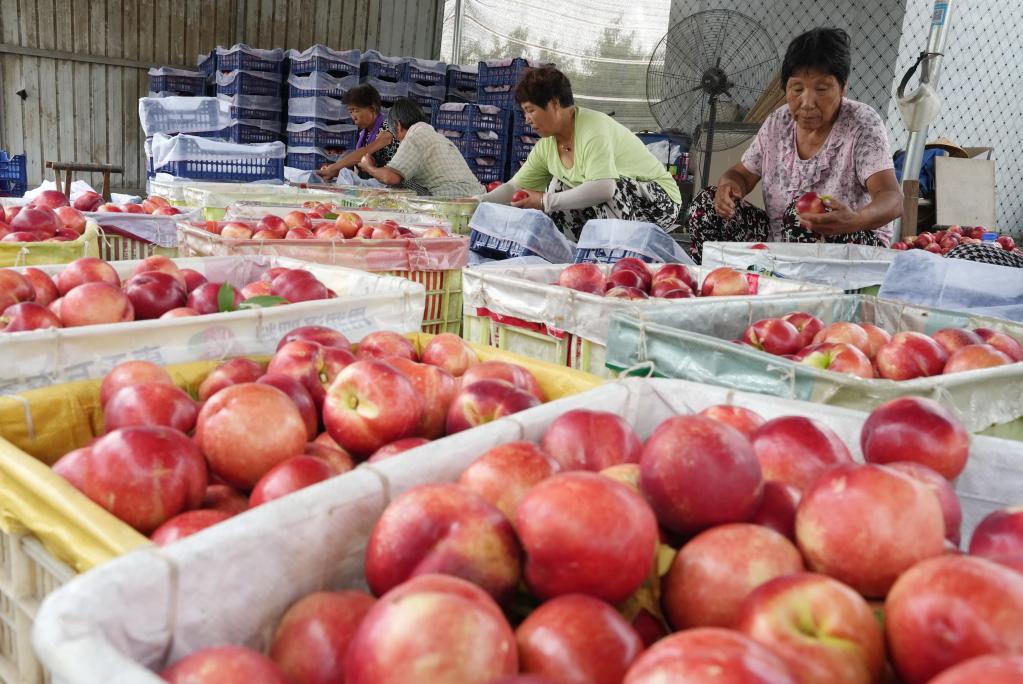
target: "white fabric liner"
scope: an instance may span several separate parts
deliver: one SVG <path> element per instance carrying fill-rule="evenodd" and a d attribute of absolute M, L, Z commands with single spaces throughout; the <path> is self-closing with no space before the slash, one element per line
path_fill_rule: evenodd
<path fill-rule="evenodd" d="M 479 205 L 469 222 L 470 228 L 485 235 L 501 240 L 507 240 L 530 250 L 551 263 L 571 263 L 576 244 L 567 239 L 544 212 L 534 209 L 522 209 L 510 206 L 484 202 Z"/>
<path fill-rule="evenodd" d="M 554 329 L 571 333 L 602 345 L 608 345 L 608 333 L 611 316 L 617 312 L 640 314 L 666 307 L 672 309 L 689 307 L 698 302 L 733 303 L 741 307 L 747 300 L 779 295 L 788 296 L 833 293 L 831 289 L 817 285 L 761 277 L 754 274 L 746 275 L 757 282 L 758 294 L 754 296 L 720 296 L 703 298 L 675 299 L 651 298 L 647 300 L 624 300 L 580 292 L 556 285 L 564 265 L 536 266 L 532 265 L 501 267 L 501 262 L 495 262 L 484 269 L 466 269 L 463 274 L 463 305 L 465 314 L 476 315 L 476 308 L 485 308 L 495 313 L 540 323 Z M 688 266 L 700 284 L 711 269 L 706 267 Z M 613 265 L 598 265 L 605 274 L 609 274 Z M 663 264 L 648 264 L 649 271 L 654 272 Z"/>
<path fill-rule="evenodd" d="M 1023 322 L 1023 269 L 942 256 L 915 249 L 896 253 L 896 257 L 881 286 L 879 297 L 915 304 L 962 311 Z"/>
<path fill-rule="evenodd" d="M 743 270 L 751 269 L 780 277 L 824 284 L 846 290 L 856 290 L 881 284 L 897 252 L 886 248 L 853 244 L 801 243 L 766 243 L 767 249 L 752 249 L 753 243 L 723 242 L 706 242 L 703 248 L 703 264 L 711 266 L 727 266 Z"/>
<path fill-rule="evenodd" d="M 651 223 L 614 219 L 592 219 L 585 224 L 579 238 L 577 249 L 625 250 L 638 253 L 657 262 L 695 265 L 692 259 L 678 243 L 658 226 Z"/>
<path fill-rule="evenodd" d="M 153 672 L 204 647 L 233 643 L 264 650 L 283 612 L 300 597 L 315 591 L 348 588 L 365 589 L 363 562 L 368 535 L 389 501 L 416 484 L 455 481 L 463 469 L 491 447 L 522 439 L 538 441 L 547 425 L 569 409 L 598 407 L 624 416 L 644 439 L 666 418 L 726 402 L 750 408 L 767 418 L 799 414 L 819 420 L 835 430 L 859 460 L 859 433 L 867 414 L 679 381 L 630 379 L 551 403 L 424 446 L 370 467 L 364 464 L 352 472 L 259 507 L 164 548 L 149 547 L 127 554 L 69 582 L 45 600 L 35 621 L 33 644 L 58 684 L 105 682 L 155 684 L 160 681 Z M 964 547 L 977 523 L 989 512 L 1018 501 L 1023 482 L 1019 443 L 975 436 L 968 465 L 955 484 L 963 509 Z"/>

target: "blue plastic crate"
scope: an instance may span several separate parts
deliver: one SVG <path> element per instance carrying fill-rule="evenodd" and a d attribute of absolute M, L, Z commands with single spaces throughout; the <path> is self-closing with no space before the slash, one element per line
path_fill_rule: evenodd
<path fill-rule="evenodd" d="M 469 89 L 455 89 L 449 88 L 446 92 L 445 103 L 476 103 L 477 93 L 475 88 Z"/>
<path fill-rule="evenodd" d="M 538 256 L 535 252 L 518 243 L 508 239 L 502 239 L 491 236 L 472 229 L 469 237 L 471 250 L 484 257 L 499 260 L 527 256 Z"/>
<path fill-rule="evenodd" d="M 525 116 L 521 109 L 517 107 L 512 114 L 512 135 L 516 137 L 527 136 L 539 139 L 539 135 L 526 120 Z"/>
<path fill-rule="evenodd" d="M 325 164 L 334 162 L 338 158 L 328 156 L 318 152 L 314 148 L 307 152 L 288 151 L 286 165 L 289 167 L 309 171 L 318 171 Z"/>
<path fill-rule="evenodd" d="M 255 120 L 252 124 L 244 121 L 236 121 L 221 131 L 221 136 L 235 143 L 255 143 L 274 142 L 280 140 L 280 127 L 271 125 L 264 121 Z"/>
<path fill-rule="evenodd" d="M 242 182 L 269 180 L 283 180 L 284 159 L 261 158 L 244 160 L 187 160 L 171 162 L 154 170 L 158 173 L 168 173 L 177 177 L 195 180 Z"/>
<path fill-rule="evenodd" d="M 477 86 L 477 101 L 481 104 L 492 105 L 511 110 L 518 108 L 514 98 L 514 88 L 528 69 L 543 65 L 531 63 L 523 58 L 513 58 L 515 59 L 482 61 L 479 64 Z"/>
<path fill-rule="evenodd" d="M 380 95 L 383 106 L 390 107 L 399 98 L 409 97 L 410 91 L 410 84 L 406 82 L 391 82 L 372 77 L 364 79 L 364 83 L 371 85 L 377 90 Z"/>
<path fill-rule="evenodd" d="M 477 87 L 478 77 L 478 72 L 468 67 L 462 67 L 458 65 L 448 65 L 446 86 L 450 90 L 455 90 L 464 91 L 468 90 L 475 91 Z"/>
<path fill-rule="evenodd" d="M 443 104 L 446 93 L 446 88 L 442 85 L 425 85 L 417 83 L 409 83 L 409 97 L 415 101 L 422 107 L 425 112 L 432 112 L 434 107 Z"/>
<path fill-rule="evenodd" d="M 283 99 L 279 97 L 267 96 L 243 96 L 235 96 L 226 100 L 230 102 L 229 115 L 232 120 L 255 120 L 278 121 L 281 117 Z M 259 103 L 261 107 L 245 106 L 256 104 L 255 97 L 266 101 Z"/>
<path fill-rule="evenodd" d="M 289 52 L 290 64 L 290 74 L 295 75 L 305 75 L 315 72 L 326 73 L 336 77 L 360 75 L 361 52 L 357 49 L 342 51 L 333 50 L 323 45 L 315 45 L 300 53 L 294 49 Z"/>
<path fill-rule="evenodd" d="M 453 131 L 469 132 L 479 130 L 492 130 L 503 135 L 508 128 L 509 122 L 509 115 L 506 111 L 493 107 L 482 107 L 478 105 L 466 103 L 445 103 L 434 108 L 432 119 L 435 128 Z"/>
<path fill-rule="evenodd" d="M 532 150 L 538 140 L 527 136 L 522 136 L 511 139 L 511 142 L 509 155 L 511 160 L 525 160 Z"/>
<path fill-rule="evenodd" d="M 396 82 L 406 80 L 408 61 L 403 57 L 387 57 L 374 50 L 361 54 L 360 71 L 363 78 L 373 78 L 385 81 Z"/>
<path fill-rule="evenodd" d="M 207 54 L 201 55 L 197 61 L 197 65 L 200 72 L 203 73 L 208 81 L 214 80 L 217 71 L 218 59 L 216 48 Z"/>
<path fill-rule="evenodd" d="M 329 97 L 341 100 L 345 94 L 359 83 L 357 76 L 348 76 L 341 78 L 335 78 L 329 75 L 317 72 L 306 75 L 292 75 L 288 80 L 289 97 L 293 98 L 316 97 Z"/>
<path fill-rule="evenodd" d="M 201 96 L 205 94 L 206 86 L 206 75 L 199 71 L 193 72 L 163 67 L 148 70 L 149 82 L 149 91 L 159 93 L 166 93 L 174 95 L 182 95 Z"/>
<path fill-rule="evenodd" d="M 467 165 L 479 181 L 484 185 L 494 181 L 504 180 L 505 166 L 505 157 L 488 157 L 466 158 Z"/>
<path fill-rule="evenodd" d="M 239 70 L 269 72 L 281 74 L 285 55 L 281 49 L 267 50 L 253 49 L 243 44 L 237 44 L 230 48 L 217 47 L 215 51 L 217 58 L 217 69 L 222 72 Z"/>
<path fill-rule="evenodd" d="M 26 158 L 23 154 L 10 157 L 6 151 L 0 151 L 0 196 L 21 197 L 27 190 L 27 179 Z"/>
<path fill-rule="evenodd" d="M 466 133 L 455 143 L 466 158 L 491 157 L 497 159 L 502 163 L 506 155 L 507 142 L 505 138 L 494 131 L 475 131 Z"/>
<path fill-rule="evenodd" d="M 331 126 L 318 122 L 311 122 L 312 126 L 306 126 L 302 124 L 289 125 L 287 133 L 289 147 L 314 147 L 328 149 L 353 150 L 358 137 L 358 128 L 353 125 L 341 125 Z M 298 126 L 302 126 L 303 130 L 293 130 Z"/>
<path fill-rule="evenodd" d="M 410 58 L 407 63 L 406 69 L 405 80 L 410 82 L 428 86 L 441 86 L 446 88 L 447 72 L 447 67 L 446 63 L 432 60 L 423 60 L 415 58 Z"/>
<path fill-rule="evenodd" d="M 623 249 L 615 249 L 611 250 L 603 249 L 576 249 L 573 258 L 573 263 L 593 263 L 612 264 L 624 258 L 637 258 L 648 263 L 652 263 L 653 259 L 643 254 Z"/>
<path fill-rule="evenodd" d="M 233 71 L 228 73 L 220 72 L 217 78 L 217 94 L 230 96 L 239 95 L 253 95 L 279 97 L 281 92 L 281 83 L 279 78 L 264 72 L 242 71 Z"/>

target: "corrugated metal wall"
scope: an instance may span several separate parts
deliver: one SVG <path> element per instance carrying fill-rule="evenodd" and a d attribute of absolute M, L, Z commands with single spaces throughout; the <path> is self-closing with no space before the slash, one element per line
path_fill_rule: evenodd
<path fill-rule="evenodd" d="M 255 47 L 305 48 L 317 42 L 341 49 L 376 49 L 386 54 L 435 58 L 439 55 L 443 0 L 0 0 L 0 150 L 27 155 L 30 186 L 39 184 L 45 173 L 44 160 L 112 163 L 124 166 L 125 175 L 111 179 L 114 188 L 141 189 L 145 183 L 143 139 L 137 116 L 137 99 L 148 92 L 147 68 L 162 65 L 191 67 L 198 54 L 219 46 L 243 42 Z M 95 184 L 100 181 L 85 174 L 80 177 Z"/>

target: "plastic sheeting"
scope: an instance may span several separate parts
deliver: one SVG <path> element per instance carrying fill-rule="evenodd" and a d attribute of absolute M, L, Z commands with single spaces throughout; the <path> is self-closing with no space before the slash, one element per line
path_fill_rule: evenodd
<path fill-rule="evenodd" d="M 431 215 L 397 211 L 354 209 L 341 209 L 340 211 L 357 214 L 365 223 L 376 224 L 388 220 L 393 220 L 403 227 L 414 229 L 441 228 L 450 232 L 451 225 L 450 221 Z M 247 220 L 258 220 L 269 214 L 282 217 L 295 210 L 294 206 L 255 202 L 241 202 L 230 205 L 227 209 L 224 220 L 238 219 Z"/>
<path fill-rule="evenodd" d="M 334 77 L 327 73 L 314 71 L 306 75 L 291 75 L 287 80 L 288 85 L 304 90 L 316 90 L 333 91 L 341 89 L 347 90 L 359 85 L 359 77 L 355 75 L 343 77 Z"/>
<path fill-rule="evenodd" d="M 219 131 L 230 125 L 230 101 L 213 97 L 172 96 L 160 98 L 140 98 L 138 107 L 140 124 L 146 137 L 162 134 Z M 278 100 L 277 112 L 280 108 L 279 98 L 268 98 Z"/>
<path fill-rule="evenodd" d="M 638 253 L 656 262 L 696 264 L 680 245 L 657 225 L 649 223 L 616 219 L 592 219 L 586 223 L 580 235 L 577 250 L 596 249 L 611 251 L 622 250 Z"/>
<path fill-rule="evenodd" d="M 286 154 L 285 145 L 279 142 L 252 144 L 238 144 L 188 135 L 168 136 L 159 134 L 152 138 L 151 148 L 153 157 L 154 167 L 158 168 L 170 163 L 180 161 L 207 161 L 261 159 L 283 159 Z"/>
<path fill-rule="evenodd" d="M 303 325 L 325 325 L 339 330 L 355 342 L 373 330 L 388 329 L 404 332 L 419 331 L 425 306 L 425 288 L 402 278 L 379 277 L 364 272 L 270 256 L 251 256 L 239 258 L 175 259 L 180 268 L 193 268 L 215 282 L 228 282 L 239 288 L 257 278 L 274 265 L 308 270 L 339 295 L 333 299 L 296 303 L 284 306 L 164 320 L 152 320 L 14 333 L 0 336 L 0 350 L 7 362 L 0 364 L 0 393 L 10 393 L 63 382 L 100 377 L 124 359 L 146 359 L 162 365 L 205 359 L 216 359 L 235 355 L 272 353 L 284 332 Z M 122 278 L 129 276 L 139 261 L 110 262 Z M 43 271 L 54 275 L 64 266 L 40 266 Z"/>
<path fill-rule="evenodd" d="M 674 415 L 695 413 L 713 405 L 727 403 L 750 408 L 768 419 L 796 414 L 827 422 L 860 461 L 859 434 L 866 417 L 864 413 L 743 393 L 680 381 L 632 379 L 605 385 L 447 438 L 377 464 L 360 466 L 354 472 L 313 486 L 230 519 L 168 547 L 144 549 L 115 560 L 64 586 L 44 601 L 35 623 L 33 641 L 42 661 L 60 684 L 103 682 L 158 684 L 155 671 L 206 646 L 235 643 L 264 651 L 282 614 L 293 602 L 314 591 L 365 588 L 363 561 L 369 533 L 389 502 L 413 486 L 433 482 L 453 482 L 468 465 L 490 448 L 519 439 L 538 441 L 552 420 L 572 409 L 596 407 L 623 416 L 645 440 L 660 422 Z M 967 542 L 978 522 L 991 511 L 1017 501 L 1023 483 L 1018 444 L 990 438 L 974 438 L 967 467 L 954 484 L 962 505 L 964 538 Z"/>
<path fill-rule="evenodd" d="M 987 327 L 1006 332 L 1023 342 L 1023 326 L 1007 321 L 946 310 L 921 307 L 859 295 L 828 295 L 811 297 L 763 298 L 693 301 L 689 306 L 667 307 L 611 317 L 606 364 L 621 370 L 642 366 L 658 375 L 726 386 L 736 389 L 867 410 L 902 395 L 928 396 L 955 410 L 970 431 L 980 431 L 999 424 L 998 434 L 1023 439 L 1023 375 L 1023 362 L 995 368 L 901 381 L 859 378 L 813 367 L 730 342 L 741 337 L 746 328 L 755 321 L 801 310 L 815 315 L 826 324 L 842 321 L 873 323 L 891 332 L 914 331 L 929 334 L 946 327 Z"/>
<path fill-rule="evenodd" d="M 533 209 L 521 209 L 505 205 L 484 202 L 478 206 L 469 223 L 471 229 L 499 240 L 508 240 L 529 250 L 552 263 L 571 263 L 576 245 L 567 239 L 544 212 Z"/>
<path fill-rule="evenodd" d="M 898 251 L 885 248 L 852 244 L 806 243 L 764 243 L 768 249 L 751 249 L 754 243 L 706 242 L 703 248 L 703 264 L 709 266 L 727 266 L 743 270 L 750 270 L 778 277 L 824 284 L 847 291 L 852 291 L 880 285 Z"/>
<path fill-rule="evenodd" d="M 206 230 L 204 225 L 179 224 L 179 251 L 182 256 L 214 256 L 271 255 L 380 273 L 399 271 L 445 271 L 464 268 L 468 260 L 468 243 L 465 237 L 421 238 L 405 238 L 390 240 L 243 240 L 227 239 Z"/>
<path fill-rule="evenodd" d="M 300 207 L 305 201 L 330 201 L 332 195 L 325 191 L 315 191 L 282 184 L 224 183 L 193 183 L 186 186 L 183 192 L 183 200 L 188 206 L 210 208 L 224 208 L 238 201 L 259 201 L 276 202 L 281 204 L 294 203 L 295 207 Z"/>
<path fill-rule="evenodd" d="M 268 49 L 253 48 L 243 43 L 239 43 L 228 48 L 219 46 L 216 49 L 216 53 L 221 56 L 233 54 L 237 52 L 241 52 L 263 60 L 272 61 L 279 61 L 283 60 L 284 54 L 284 50 L 280 48 Z"/>
<path fill-rule="evenodd" d="M 1023 322 L 1023 269 L 944 257 L 921 250 L 899 251 L 882 284 L 879 297 L 925 306 L 943 308 Z"/>
<path fill-rule="evenodd" d="M 502 261 L 482 269 L 466 269 L 463 274 L 463 304 L 465 313 L 475 315 L 478 308 L 484 308 L 494 313 L 543 324 L 552 329 L 571 333 L 602 345 L 607 345 L 609 321 L 615 312 L 639 313 L 663 307 L 686 308 L 703 300 L 699 298 L 670 300 L 654 298 L 647 300 L 625 300 L 584 293 L 556 285 L 564 265 L 538 266 L 524 265 L 501 268 Z M 823 286 L 767 278 L 749 274 L 756 284 L 758 295 L 801 295 L 833 293 L 830 289 Z M 736 305 L 757 297 L 746 296 L 726 297 L 707 297 L 716 303 L 730 302 Z M 696 266 L 689 268 L 700 284 L 711 269 Z M 607 274 L 611 271 L 612 265 L 597 265 Z M 649 265 L 650 270 L 655 272 L 660 265 Z"/>
<path fill-rule="evenodd" d="M 306 97 L 288 98 L 288 115 L 298 117 L 308 117 L 320 119 L 327 121 L 352 121 L 345 105 L 339 100 L 321 95 L 320 97 Z"/>
<path fill-rule="evenodd" d="M 177 222 L 182 221 L 195 221 L 201 219 L 201 211 L 197 209 L 171 216 L 109 212 L 86 212 L 85 216 L 93 221 L 101 228 L 108 231 L 112 229 L 137 237 L 163 248 L 177 248 Z"/>
<path fill-rule="evenodd" d="M 288 58 L 293 61 L 306 61 L 315 58 L 322 58 L 341 62 L 349 65 L 353 67 L 357 70 L 360 64 L 361 53 L 357 49 L 341 51 L 332 49 L 322 44 L 316 44 L 302 51 L 291 49 L 287 51 Z"/>

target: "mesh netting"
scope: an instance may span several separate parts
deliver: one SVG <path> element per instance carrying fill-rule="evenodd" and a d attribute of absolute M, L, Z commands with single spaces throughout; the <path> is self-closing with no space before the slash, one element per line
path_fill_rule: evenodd
<path fill-rule="evenodd" d="M 646 99 L 647 70 L 653 51 L 672 25 L 697 12 L 715 9 L 737 10 L 760 23 L 773 41 L 780 59 L 792 37 L 817 26 L 840 26 L 850 34 L 853 46 L 853 62 L 848 95 L 872 106 L 887 120 L 893 150 L 904 147 L 907 135 L 892 97 L 898 80 L 926 44 L 933 0 L 772 0 L 754 3 L 743 0 L 546 0 L 463 0 L 462 62 L 519 55 L 555 63 L 569 75 L 580 104 L 608 112 L 632 130 L 658 129 Z M 948 137 L 963 146 L 992 146 L 997 163 L 999 228 L 1019 234 L 1023 221 L 1023 156 L 1019 152 L 1023 134 L 1023 100 L 1017 92 L 1022 76 L 1017 54 L 1023 22 L 1023 3 L 1000 0 L 973 0 L 955 4 L 939 92 L 945 102 L 938 118 L 931 127 L 929 138 Z M 452 56 L 454 0 L 447 0 L 441 57 Z M 731 39 L 741 46 L 743 36 Z"/>

